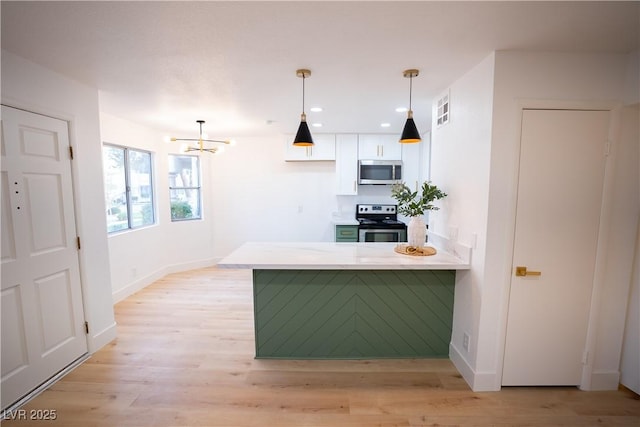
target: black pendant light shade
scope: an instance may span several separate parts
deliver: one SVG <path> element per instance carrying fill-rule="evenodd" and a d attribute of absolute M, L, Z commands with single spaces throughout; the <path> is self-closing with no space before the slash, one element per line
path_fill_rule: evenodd
<path fill-rule="evenodd" d="M 413 112 L 411 108 L 412 92 L 412 78 L 418 76 L 420 70 L 414 69 L 409 69 L 404 71 L 403 76 L 410 79 L 410 100 L 409 105 L 408 116 L 403 129 L 399 142 L 402 143 L 417 143 L 421 141 L 421 138 L 413 119 Z"/>
<path fill-rule="evenodd" d="M 305 94 L 304 87 L 305 89 L 304 82 L 305 78 L 310 76 L 311 71 L 307 69 L 299 69 L 295 72 L 297 76 L 302 78 L 303 82 L 302 112 L 301 117 L 301 121 L 297 132 L 293 142 L 293 146 L 312 146 L 314 145 L 310 131 L 306 122 L 306 115 L 304 111 L 304 98 Z"/>
<path fill-rule="evenodd" d="M 409 110 L 409 115 L 406 121 L 401 135 L 400 142 L 403 143 L 417 143 L 421 141 L 421 138 L 414 121 L 411 110 Z"/>
<path fill-rule="evenodd" d="M 314 145 L 310 131 L 306 121 L 306 115 L 303 113 L 301 116 L 301 121 L 293 143 L 293 145 L 300 146 L 310 146 Z"/>

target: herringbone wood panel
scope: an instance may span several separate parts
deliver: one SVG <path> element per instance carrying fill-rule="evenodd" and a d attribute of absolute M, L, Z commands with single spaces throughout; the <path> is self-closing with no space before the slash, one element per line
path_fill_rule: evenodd
<path fill-rule="evenodd" d="M 454 290 L 454 273 L 449 271 L 374 271 L 340 270 L 325 271 L 311 270 L 294 271 L 288 270 L 259 270 L 254 272 L 255 320 L 257 335 L 257 357 L 290 358 L 364 358 L 447 357 L 452 325 Z"/>

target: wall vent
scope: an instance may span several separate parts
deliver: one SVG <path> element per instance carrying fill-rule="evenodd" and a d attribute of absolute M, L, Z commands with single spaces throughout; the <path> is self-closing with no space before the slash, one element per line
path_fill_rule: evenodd
<path fill-rule="evenodd" d="M 439 127 L 444 125 L 449 122 L 450 114 L 450 110 L 449 93 L 448 91 L 445 95 L 440 98 L 437 102 L 437 126 Z"/>

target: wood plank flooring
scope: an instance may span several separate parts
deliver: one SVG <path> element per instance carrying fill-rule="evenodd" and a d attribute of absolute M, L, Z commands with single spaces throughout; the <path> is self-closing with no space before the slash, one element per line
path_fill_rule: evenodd
<path fill-rule="evenodd" d="M 115 306 L 118 338 L 22 408 L 29 419 L 32 410 L 55 410 L 56 420 L 4 420 L 2 426 L 97 426 L 445 426 L 640 426 L 640 399 L 631 391 L 583 392 L 571 387 L 527 388 L 510 387 L 498 392 L 473 393 L 449 360 L 293 361 L 254 359 L 251 271 L 209 268 L 167 276 Z"/>

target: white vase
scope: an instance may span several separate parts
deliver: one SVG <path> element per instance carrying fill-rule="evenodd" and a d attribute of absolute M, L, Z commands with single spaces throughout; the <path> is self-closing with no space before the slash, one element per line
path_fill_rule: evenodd
<path fill-rule="evenodd" d="M 425 223 L 422 216 L 415 216 L 410 219 L 407 230 L 407 242 L 409 246 L 420 247 L 425 246 L 426 240 L 426 236 L 427 232 Z"/>

